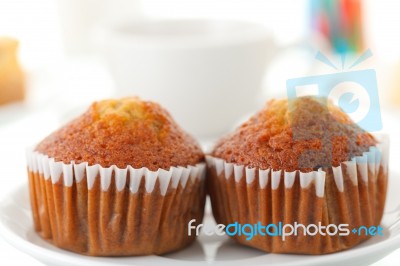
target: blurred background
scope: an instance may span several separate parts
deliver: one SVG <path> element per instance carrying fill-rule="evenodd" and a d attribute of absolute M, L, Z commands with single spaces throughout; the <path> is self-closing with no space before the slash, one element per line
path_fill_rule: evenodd
<path fill-rule="evenodd" d="M 395 108 L 400 105 L 400 93 L 395 86 L 400 68 L 400 38 L 395 31 L 400 19 L 397 14 L 400 7 L 396 1 L 315 1 L 311 0 L 289 1 L 238 0 L 198 1 L 171 0 L 167 1 L 147 0 L 56 0 L 38 0 L 34 1 L 12 0 L 0 0 L 0 37 L 13 39 L 0 41 L 1 53 L 15 57 L 14 63 L 8 63 L 3 59 L 0 71 L 14 74 L 21 84 L 16 86 L 0 83 L 0 127 L 34 111 L 49 110 L 59 116 L 54 119 L 62 120 L 74 115 L 73 110 L 95 100 L 120 94 L 137 94 L 145 98 L 150 96 L 133 87 L 134 81 L 126 81 L 126 76 L 137 73 L 126 61 L 140 61 L 129 57 L 129 48 L 118 46 L 125 41 L 127 46 L 135 46 L 135 40 L 122 40 L 128 36 L 113 37 L 117 26 L 148 18 L 181 20 L 190 19 L 223 20 L 243 20 L 262 24 L 268 31 L 269 37 L 268 42 L 275 45 L 266 47 L 273 55 L 268 58 L 259 90 L 257 107 L 267 99 L 273 97 L 285 97 L 286 79 L 313 74 L 335 73 L 335 69 L 315 60 L 316 51 L 321 51 L 334 63 L 340 65 L 340 55 L 346 54 L 346 64 L 369 48 L 374 56 L 358 66 L 362 69 L 371 68 L 377 69 L 381 105 L 385 108 Z M 133 69 L 122 73 L 114 64 Z M 164 63 L 161 58 L 152 69 Z M 169 90 L 167 80 L 163 89 Z M 120 60 L 124 53 L 128 55 L 124 60 Z M 244 114 L 254 110 L 243 110 Z M 147 57 L 140 60 L 149 61 Z M 117 39 L 121 42 L 115 45 Z"/>
<path fill-rule="evenodd" d="M 25 181 L 24 149 L 35 143 L 58 127 L 85 110 L 90 103 L 99 99 L 124 95 L 137 95 L 159 101 L 169 109 L 183 127 L 207 143 L 232 128 L 242 119 L 259 108 L 268 99 L 286 96 L 286 79 L 302 76 L 335 73 L 345 70 L 364 52 L 370 50 L 374 55 L 351 70 L 376 69 L 383 123 L 383 131 L 392 136 L 391 158 L 392 164 L 400 156 L 397 151 L 399 127 L 400 101 L 400 37 L 398 33 L 400 2 L 385 0 L 301 0 L 297 1 L 231 0 L 0 0 L 0 164 L 5 175 L 0 177 L 0 196 Z M 34 264 L 28 257 L 7 246 L 8 265 L 25 263 Z M 398 252 L 377 265 L 390 265 L 400 257 Z M 191 105 L 191 116 L 203 114 L 195 119 L 189 119 L 183 110 Z M 315 59 L 316 52 L 321 52 L 328 60 L 324 63 Z M 227 118 L 224 122 L 213 121 L 213 112 Z M 235 67 L 235 62 L 241 62 L 247 71 Z M 249 106 L 237 104 L 240 99 L 249 103 Z M 251 51 L 254 61 L 245 59 Z M 328 61 L 339 68 L 330 67 Z M 1 249 L 7 245 L 0 242 Z"/>

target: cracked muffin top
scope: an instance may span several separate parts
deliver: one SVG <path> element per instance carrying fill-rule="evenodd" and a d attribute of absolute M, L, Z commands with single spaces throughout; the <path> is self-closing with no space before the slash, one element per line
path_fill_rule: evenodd
<path fill-rule="evenodd" d="M 211 155 L 229 162 L 261 169 L 269 169 L 291 171 L 299 170 L 303 172 L 309 172 L 317 169 L 340 165 L 340 163 L 348 160 L 369 150 L 369 147 L 377 144 L 375 138 L 356 124 L 339 108 L 325 98 L 307 97 L 300 97 L 290 101 L 285 99 L 269 101 L 262 110 L 253 116 L 233 132 L 220 140 L 216 145 Z"/>
<path fill-rule="evenodd" d="M 198 143 L 178 126 L 167 111 L 158 104 L 153 102 L 141 100 L 135 97 L 105 100 L 93 103 L 85 113 L 50 135 L 38 144 L 35 150 L 65 163 L 76 162 L 74 163 L 87 162 L 91 165 L 98 164 L 104 167 L 115 165 L 120 168 L 124 168 L 129 165 L 135 168 L 147 167 L 151 170 L 168 169 L 172 166 L 182 166 L 195 165 L 203 160 L 203 153 Z"/>

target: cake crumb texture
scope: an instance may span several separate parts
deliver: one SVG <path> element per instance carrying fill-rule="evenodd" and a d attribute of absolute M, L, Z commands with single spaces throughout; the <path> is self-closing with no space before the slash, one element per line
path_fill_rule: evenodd
<path fill-rule="evenodd" d="M 233 132 L 220 140 L 211 154 L 215 157 L 221 158 L 229 162 L 262 169 L 268 169 L 292 171 L 297 170 L 307 172 L 326 167 L 339 166 L 341 162 L 347 161 L 356 156 L 362 155 L 362 153 L 368 151 L 370 146 L 375 146 L 377 142 L 372 135 L 365 131 L 352 121 L 346 113 L 326 99 L 306 96 L 289 101 L 285 99 L 269 101 L 262 110 L 253 116 Z"/>
<path fill-rule="evenodd" d="M 151 170 L 168 169 L 172 166 L 182 166 L 195 165 L 203 160 L 203 154 L 199 145 L 194 139 L 180 128 L 172 118 L 169 113 L 158 104 L 153 102 L 140 100 L 137 96 L 120 99 L 110 99 L 93 103 L 85 113 L 50 135 L 37 145 L 35 150 L 65 163 L 73 161 L 77 163 L 86 162 L 90 165 L 99 164 L 103 167 L 114 165 L 120 168 L 124 168 L 130 165 L 135 168 L 147 167 Z"/>

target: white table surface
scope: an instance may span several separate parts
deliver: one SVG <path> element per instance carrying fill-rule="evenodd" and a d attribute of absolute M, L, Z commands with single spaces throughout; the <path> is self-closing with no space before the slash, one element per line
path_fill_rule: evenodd
<path fill-rule="evenodd" d="M 33 92 L 29 97 L 35 99 L 35 104 L 29 103 L 25 105 L 17 105 L 5 107 L 0 107 L 0 168 L 2 172 L 0 176 L 0 200 L 15 187 L 26 184 L 27 180 L 25 164 L 25 148 L 40 140 L 67 120 L 76 113 L 80 113 L 83 106 L 95 99 L 109 96 L 112 92 L 112 83 L 103 68 L 90 66 L 90 72 L 87 65 L 80 63 L 79 67 L 69 64 L 63 66 L 64 76 L 54 76 L 51 72 L 36 75 L 30 86 Z M 395 162 L 400 158 L 400 137 L 400 111 L 393 111 L 383 110 L 383 116 L 384 130 L 391 135 L 391 146 L 390 167 L 395 170 L 400 171 L 400 164 Z M 43 265 L 34 259 L 11 246 L 0 238 L 0 265 L 27 265 L 36 266 Z M 400 249 L 372 265 L 377 266 L 399 265 L 400 257 Z M 55 87 L 53 92 L 44 97 L 38 93 L 45 86 Z M 86 72 L 84 80 L 78 77 Z M 74 84 L 73 80 L 79 81 Z M 60 73 L 60 70 L 54 72 Z"/>

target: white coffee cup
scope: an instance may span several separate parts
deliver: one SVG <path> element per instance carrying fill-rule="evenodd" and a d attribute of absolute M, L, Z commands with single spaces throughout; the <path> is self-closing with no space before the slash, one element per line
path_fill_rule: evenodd
<path fill-rule="evenodd" d="M 194 135 L 202 137 L 220 135 L 230 129 L 239 118 L 248 113 L 257 110 L 261 104 L 261 87 L 268 59 L 276 50 L 271 34 L 261 25 L 249 22 L 224 20 L 189 19 L 173 20 L 158 20 L 147 19 L 143 20 L 121 23 L 108 28 L 105 37 L 104 53 L 112 75 L 116 83 L 118 96 L 125 95 L 137 95 L 144 99 L 157 101 L 167 108 L 180 125 Z"/>

